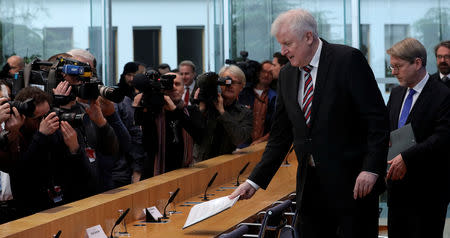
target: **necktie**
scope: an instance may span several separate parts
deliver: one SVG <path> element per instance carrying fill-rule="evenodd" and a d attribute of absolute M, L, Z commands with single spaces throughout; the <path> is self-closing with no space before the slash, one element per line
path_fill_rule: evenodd
<path fill-rule="evenodd" d="M 403 109 L 401 113 L 400 118 L 398 122 L 398 128 L 401 128 L 405 123 L 407 119 L 410 112 L 411 107 L 413 99 L 413 95 L 414 95 L 416 91 L 414 89 L 410 89 L 409 93 L 407 97 L 403 106 Z"/>
<path fill-rule="evenodd" d="M 442 79 L 443 82 L 445 83 L 450 79 L 446 76 L 444 76 Z"/>
<path fill-rule="evenodd" d="M 303 67 L 304 73 L 304 77 L 305 83 L 304 82 L 303 96 L 302 105 L 305 118 L 306 122 L 306 124 L 309 128 L 310 124 L 311 109 L 313 97 L 313 94 L 314 88 L 311 73 L 312 67 L 313 66 L 310 65 Z"/>
<path fill-rule="evenodd" d="M 185 90 L 186 92 L 185 93 L 184 102 L 185 106 L 188 106 L 190 94 L 189 96 L 189 87 L 186 87 Z"/>

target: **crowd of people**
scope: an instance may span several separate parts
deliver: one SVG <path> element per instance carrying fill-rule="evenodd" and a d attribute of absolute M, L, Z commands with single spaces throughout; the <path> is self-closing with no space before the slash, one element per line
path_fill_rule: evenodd
<path fill-rule="evenodd" d="M 124 67 L 116 88 L 124 97 L 115 103 L 103 95 L 90 98 L 82 97 L 81 88 L 96 78 L 96 60 L 89 51 L 76 49 L 53 56 L 48 62 L 58 61 L 87 66 L 89 74 L 75 75 L 67 71 L 59 72 L 60 78 L 54 86 L 18 82 L 26 64 L 20 56 L 10 56 L 1 73 L 0 86 L 0 223 L 12 220 L 177 169 L 192 166 L 196 163 L 252 145 L 268 141 L 263 157 L 246 182 L 237 188 L 231 196 L 247 200 L 260 188 L 266 188 L 292 144 L 299 162 L 297 185 L 297 207 L 301 214 L 297 227 L 307 237 L 378 237 L 378 197 L 387 187 L 389 212 L 389 237 L 442 237 L 450 191 L 449 156 L 446 143 L 450 141 L 450 95 L 449 84 L 450 41 L 439 42 L 434 51 L 439 71 L 431 76 L 426 70 L 427 56 L 424 46 L 417 39 L 407 38 L 393 45 L 387 52 L 390 57 L 390 69 L 401 85 L 392 91 L 386 107 L 368 62 L 358 49 L 329 43 L 317 35 L 317 21 L 307 12 L 301 9 L 284 12 L 273 23 L 272 32 L 281 46 L 281 52 L 273 53 L 273 59 L 260 62 L 251 60 L 223 66 L 218 73 L 210 72 L 197 75 L 196 65 L 190 60 L 181 61 L 175 70 L 165 63 L 151 69 L 141 62 L 128 62 Z M 386 158 L 389 147 L 389 133 L 410 123 L 417 143 L 387 162 Z"/>
<path fill-rule="evenodd" d="M 2 125 L 0 139 L 0 223 L 5 222 L 132 183 L 180 168 L 189 167 L 201 161 L 224 154 L 230 154 L 238 149 L 267 140 L 275 107 L 276 93 L 272 87 L 282 65 L 287 63 L 287 59 L 279 53 L 275 53 L 273 61 L 266 61 L 261 64 L 255 61 L 242 68 L 235 65 L 225 65 L 217 75 L 213 72 L 196 75 L 196 64 L 189 60 L 182 61 L 173 71 L 167 63 L 151 68 L 140 62 L 125 63 L 116 88 L 124 97 L 119 101 L 113 102 L 102 96 L 87 99 L 80 89 L 96 78 L 96 60 L 90 52 L 78 48 L 51 57 L 47 62 L 64 61 L 72 65 L 87 65 L 91 75 L 75 75 L 64 71 L 54 73 L 61 76 L 54 88 L 49 88 L 50 76 L 46 82 L 30 79 L 27 85 L 22 78 L 25 70 L 25 63 L 22 57 L 16 55 L 9 57 L 0 74 L 0 121 Z M 219 88 L 214 103 L 198 99 L 206 92 L 196 84 L 197 78 L 211 77 L 231 79 Z M 170 86 L 153 85 L 155 81 L 169 79 Z M 30 113 L 20 111 L 18 103 L 29 106 Z M 49 69 L 41 65 L 42 72 Z"/>

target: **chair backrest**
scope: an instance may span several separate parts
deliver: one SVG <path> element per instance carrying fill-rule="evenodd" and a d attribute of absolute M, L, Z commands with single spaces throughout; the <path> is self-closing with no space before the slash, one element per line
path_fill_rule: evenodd
<path fill-rule="evenodd" d="M 249 228 L 248 227 L 247 225 L 244 225 L 240 226 L 231 232 L 220 235 L 219 238 L 238 238 L 242 237 L 245 233 L 247 233 Z"/>
<path fill-rule="evenodd" d="M 259 238 L 264 238 L 265 235 L 267 230 L 273 231 L 276 233 L 278 233 L 282 227 L 286 225 L 287 222 L 285 218 L 284 219 L 282 218 L 283 212 L 291 206 L 292 201 L 290 200 L 286 200 L 280 204 L 267 210 L 267 211 L 262 222 L 260 231 L 258 235 Z"/>

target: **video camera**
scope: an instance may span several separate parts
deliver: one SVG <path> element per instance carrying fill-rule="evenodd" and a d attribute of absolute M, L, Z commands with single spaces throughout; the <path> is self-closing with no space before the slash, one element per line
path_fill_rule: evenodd
<path fill-rule="evenodd" d="M 258 79 L 259 73 L 261 70 L 261 64 L 258 62 L 253 60 L 249 60 L 248 57 L 248 52 L 246 51 L 242 51 L 240 52 L 241 58 L 235 59 L 226 59 L 225 63 L 231 65 L 235 65 L 239 67 L 244 73 L 246 78 L 246 82 L 250 85 L 253 84 L 253 85 L 257 83 Z"/>
<path fill-rule="evenodd" d="M 14 96 L 21 88 L 29 86 L 36 86 L 52 95 L 52 90 L 62 81 L 64 81 L 64 75 L 69 75 L 76 76 L 78 80 L 82 82 L 80 85 L 72 85 L 72 90 L 71 95 L 67 98 L 64 96 L 55 96 L 55 104 L 64 105 L 78 97 L 89 100 L 96 99 L 99 95 L 117 103 L 123 100 L 124 94 L 119 88 L 104 86 L 100 80 L 98 80 L 95 70 L 88 64 L 72 59 L 62 57 L 58 57 L 55 61 L 42 61 L 38 59 L 33 60 L 30 64 L 26 64 L 24 69 L 19 72 L 13 82 L 13 92 Z"/>
<path fill-rule="evenodd" d="M 161 75 L 155 70 L 149 70 L 144 74 L 139 74 L 135 75 L 132 84 L 138 90 L 143 93 L 143 95 L 140 104 L 151 112 L 155 114 L 161 112 L 162 108 L 165 104 L 164 95 L 164 90 L 172 90 L 173 88 L 174 79 L 176 78 L 176 75 L 169 74 Z"/>
<path fill-rule="evenodd" d="M 197 77 L 197 85 L 200 89 L 200 91 L 198 97 L 198 101 L 201 102 L 205 102 L 208 104 L 213 102 L 217 102 L 218 93 L 220 93 L 220 86 L 231 86 L 232 82 L 232 80 L 229 76 L 225 77 L 219 77 L 219 75 L 214 72 L 207 72 L 202 74 Z"/>
<path fill-rule="evenodd" d="M 10 105 L 10 115 L 12 112 L 12 108 L 15 107 L 21 115 L 23 115 L 29 118 L 33 117 L 35 109 L 34 99 L 32 98 L 30 98 L 22 102 L 20 101 L 6 101 L 2 104 L 7 103 Z"/>

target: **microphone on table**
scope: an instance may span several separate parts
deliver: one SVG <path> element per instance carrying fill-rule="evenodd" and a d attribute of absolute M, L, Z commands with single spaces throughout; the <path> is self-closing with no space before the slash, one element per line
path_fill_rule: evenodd
<path fill-rule="evenodd" d="M 251 162 L 247 162 L 243 168 L 241 169 L 237 178 L 237 180 L 235 186 L 239 186 L 240 184 L 239 179 L 240 175 L 242 175 L 250 163 Z"/>
<path fill-rule="evenodd" d="M 209 200 L 206 193 L 208 188 L 212 185 L 214 181 L 218 174 L 218 172 L 216 172 L 211 179 L 208 184 L 205 190 L 204 195 L 202 201 L 207 201 Z"/>
<path fill-rule="evenodd" d="M 166 209 L 169 204 L 174 200 L 180 189 L 181 188 L 177 188 L 175 192 L 172 194 L 168 200 L 168 201 L 164 208 L 164 211 L 162 219 L 168 219 L 167 215 L 166 214 Z"/>
<path fill-rule="evenodd" d="M 113 238 L 113 232 L 115 227 L 119 224 L 120 224 L 127 214 L 129 212 L 130 208 L 128 208 L 116 221 L 111 231 L 111 233 L 110 238 Z"/>
<path fill-rule="evenodd" d="M 59 238 L 62 232 L 60 229 L 53 237 L 54 238 Z"/>

